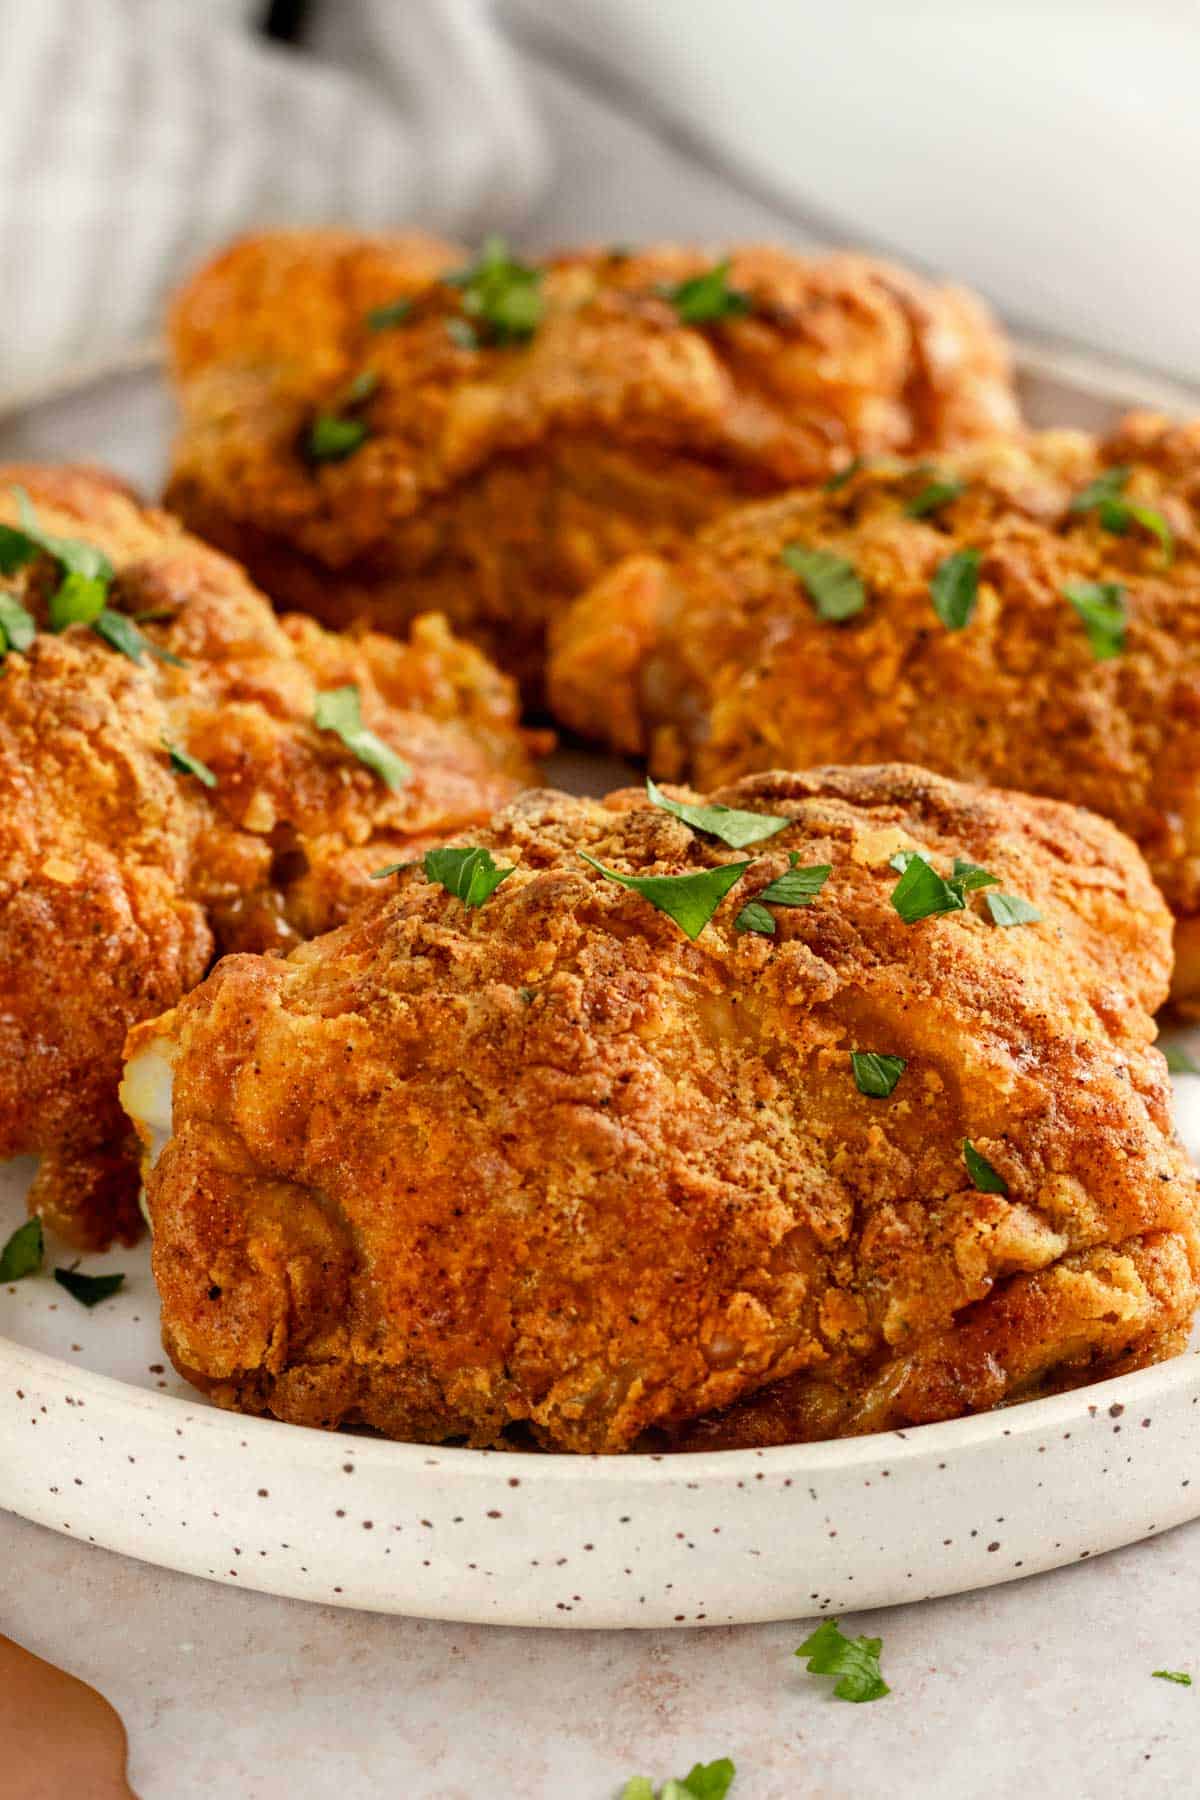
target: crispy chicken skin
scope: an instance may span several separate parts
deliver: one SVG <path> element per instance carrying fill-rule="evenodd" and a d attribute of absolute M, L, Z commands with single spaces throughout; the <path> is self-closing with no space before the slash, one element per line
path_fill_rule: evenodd
<path fill-rule="evenodd" d="M 856 453 L 940 448 L 1016 429 L 1007 352 L 979 301 L 961 289 L 933 287 L 902 270 L 845 253 L 812 260 L 766 246 L 733 252 L 729 280 L 751 300 L 749 315 L 688 328 L 662 290 L 712 266 L 713 256 L 694 248 L 571 252 L 541 264 L 545 315 L 528 341 L 462 347 L 446 329 L 462 323 L 462 289 L 434 277 L 471 261 L 466 252 L 410 239 L 283 231 L 241 241 L 199 271 L 174 302 L 169 333 L 183 419 L 167 499 L 189 525 L 242 560 L 269 593 L 334 625 L 358 618 L 394 632 L 432 606 L 518 674 L 531 697 L 541 690 L 546 621 L 621 555 L 667 547 L 737 500 L 822 477 Z M 375 394 L 355 412 L 371 434 L 353 455 L 313 465 L 302 450 L 309 423 L 367 368 L 380 376 Z M 400 296 L 414 303 L 401 325 L 371 330 L 366 314 Z"/>
<path fill-rule="evenodd" d="M 516 870 L 474 911 L 415 867 L 398 876 L 391 900 L 282 960 L 232 956 L 170 1014 L 132 1033 L 126 1094 L 148 1123 L 174 1128 L 147 1184 L 165 1343 L 178 1368 L 222 1404 L 318 1426 L 363 1422 L 397 1437 L 493 1444 L 517 1421 L 554 1449 L 588 1452 L 685 1439 L 685 1427 L 731 1405 L 753 1409 L 707 1426 L 719 1442 L 830 1436 L 947 1417 L 1155 1360 L 1183 1345 L 1200 1267 L 1195 1179 L 1171 1129 L 1169 1082 L 1150 1016 L 1168 988 L 1171 920 L 1136 848 L 1112 826 L 1083 810 L 890 766 L 756 776 L 712 797 L 794 822 L 750 851 L 728 851 L 628 790 L 598 801 L 526 792 L 475 840 Z M 890 903 L 899 848 L 980 863 L 1041 910 L 1041 922 L 1000 929 L 975 893 L 965 910 L 905 925 Z M 626 874 L 678 875 L 749 857 L 750 866 L 693 943 L 667 915 L 585 864 L 581 850 Z M 833 872 L 814 905 L 777 909 L 774 937 L 734 930 L 738 910 L 788 867 L 790 851 Z M 900 1055 L 908 1064 L 890 1099 L 869 1098 L 855 1086 L 850 1051 Z M 975 1191 L 963 1163 L 967 1136 L 1007 1182 L 1007 1195 Z"/>
<path fill-rule="evenodd" d="M 109 606 L 148 619 L 140 628 L 153 644 L 186 660 L 186 667 L 120 653 L 84 624 L 55 635 L 44 629 L 57 566 L 45 556 L 5 580 L 42 626 L 26 655 L 10 652 L 0 667 L 0 1155 L 42 1154 L 30 1202 L 55 1229 L 85 1247 L 138 1233 L 136 1148 L 117 1100 L 122 1044 L 128 1027 L 172 1004 L 202 977 L 214 953 L 229 949 L 285 949 L 336 924 L 370 890 L 369 871 L 491 814 L 530 774 L 511 684 L 433 616 L 415 623 L 409 644 L 382 637 L 336 638 L 305 618 L 278 618 L 236 565 L 192 539 L 167 514 L 142 509 L 116 481 L 91 471 L 9 466 L 0 470 L 0 519 L 17 523 L 13 483 L 29 492 L 41 530 L 100 546 L 116 569 Z M 405 757 L 412 775 L 395 793 L 312 718 L 317 691 L 357 683 L 365 722 Z M 217 777 L 214 789 L 172 764 L 168 743 L 199 759 Z"/>
<path fill-rule="evenodd" d="M 863 470 L 835 491 L 796 493 L 731 513 L 703 531 L 677 559 L 630 558 L 579 601 L 561 623 L 548 679 L 553 708 L 565 723 L 626 753 L 647 756 L 657 774 L 712 785 L 763 768 L 903 759 L 964 779 L 994 782 L 1083 804 L 1113 819 L 1139 843 L 1178 921 L 1176 997 L 1200 996 L 1200 424 L 1178 427 L 1142 414 L 1101 445 L 1076 433 L 1047 434 L 1028 445 L 981 446 L 939 459 L 937 473 L 962 479 L 963 493 L 924 518 L 905 511 L 931 480 L 930 466 L 891 461 Z M 865 609 L 844 623 L 825 622 L 781 554 L 791 544 L 823 548 L 852 563 L 868 590 Z M 1098 661 L 1082 619 L 1063 592 L 1072 582 L 1121 584 L 1128 621 L 1122 653 Z M 1174 536 L 1172 559 L 1151 531 L 1132 521 L 1122 535 L 1104 526 L 1099 508 L 1070 509 L 1099 472 L 1129 469 L 1123 499 L 1159 511 Z M 930 581 L 947 556 L 968 547 L 980 552 L 978 606 L 966 629 L 948 630 L 933 609 Z"/>

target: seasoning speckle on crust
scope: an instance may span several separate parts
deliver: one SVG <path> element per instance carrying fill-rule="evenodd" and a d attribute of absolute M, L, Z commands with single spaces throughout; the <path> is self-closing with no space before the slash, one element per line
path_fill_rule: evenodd
<path fill-rule="evenodd" d="M 770 1442 L 901 1427 L 1116 1373 L 1179 1348 L 1195 1301 L 1198 1260 L 1195 1179 L 1170 1129 L 1169 1084 L 1150 1015 L 1167 992 L 1171 922 L 1140 857 L 1114 828 L 1082 810 L 894 767 L 762 775 L 716 792 L 711 801 L 792 819 L 757 855 L 693 942 L 669 916 L 585 864 L 580 853 L 635 876 L 667 876 L 713 869 L 739 857 L 630 790 L 596 801 L 530 791 L 474 838 L 515 873 L 472 910 L 416 867 L 399 874 L 387 902 L 282 961 L 232 957 L 171 1014 L 132 1033 L 130 1070 L 155 1057 L 172 1067 L 174 1132 L 147 1186 L 166 1345 L 179 1370 L 223 1404 L 321 1426 L 365 1422 L 397 1437 L 495 1444 L 516 1424 L 557 1450 L 618 1451 L 642 1442 Z M 1039 907 L 1038 923 L 1000 930 L 975 892 L 962 910 L 905 924 L 890 903 L 897 849 L 984 866 Z M 735 930 L 738 907 L 788 869 L 791 854 L 833 870 L 813 905 L 779 908 L 771 937 Z M 902 1056 L 905 1078 L 887 1098 L 858 1091 L 849 1052 Z M 1004 1179 L 1007 1194 L 978 1191 L 962 1159 L 965 1137 Z"/>

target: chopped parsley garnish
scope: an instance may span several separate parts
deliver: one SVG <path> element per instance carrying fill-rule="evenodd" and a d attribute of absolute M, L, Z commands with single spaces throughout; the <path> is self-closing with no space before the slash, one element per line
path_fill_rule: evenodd
<path fill-rule="evenodd" d="M 43 1230 L 41 1220 L 35 1217 L 28 1220 L 14 1231 L 0 1251 L 0 1283 L 12 1283 L 38 1271 L 42 1265 L 44 1253 Z"/>
<path fill-rule="evenodd" d="M 390 790 L 396 790 L 408 780 L 411 773 L 409 765 L 388 745 L 362 723 L 359 689 L 352 684 L 318 694 L 314 714 L 316 729 L 335 733 L 358 760 L 375 772 Z"/>
<path fill-rule="evenodd" d="M 1161 1679 L 1180 1685 L 1189 1687 L 1193 1685 L 1191 1676 L 1188 1672 L 1160 1669 L 1152 1672 L 1153 1677 Z"/>
<path fill-rule="evenodd" d="M 821 1623 L 795 1652 L 798 1657 L 808 1657 L 807 1672 L 824 1675 L 837 1675 L 839 1679 L 833 1690 L 836 1698 L 855 1703 L 871 1702 L 886 1696 L 890 1690 L 881 1673 L 879 1660 L 882 1644 L 879 1638 L 870 1639 L 860 1636 L 852 1640 L 841 1633 L 838 1620 L 828 1619 Z"/>
<path fill-rule="evenodd" d="M 809 906 L 820 894 L 832 871 L 832 865 L 801 865 L 798 852 L 790 851 L 789 856 L 790 868 L 764 889 L 740 911 L 735 920 L 735 930 L 773 935 L 776 929 L 775 921 L 764 903 L 792 907 Z"/>
<path fill-rule="evenodd" d="M 1120 654 L 1124 647 L 1126 624 L 1125 589 L 1120 583 L 1077 581 L 1067 584 L 1061 592 L 1074 608 L 1084 625 L 1094 656 L 1097 660 L 1108 660 Z"/>
<path fill-rule="evenodd" d="M 846 485 L 866 466 L 864 457 L 857 455 L 839 470 L 835 471 L 823 484 L 823 491 L 829 493 L 837 492 Z"/>
<path fill-rule="evenodd" d="M 427 879 L 438 883 L 470 909 L 482 907 L 492 894 L 514 871 L 514 867 L 500 867 L 496 865 L 489 850 L 483 847 L 443 847 L 427 851 L 422 862 Z"/>
<path fill-rule="evenodd" d="M 725 1800 L 735 1776 L 735 1766 L 729 1758 L 723 1758 L 708 1764 L 695 1764 L 687 1776 L 666 1781 L 656 1790 L 652 1781 L 644 1776 L 632 1776 L 621 1790 L 620 1800 Z"/>
<path fill-rule="evenodd" d="M 413 311 L 414 301 L 410 298 L 399 298 L 392 302 L 370 309 L 365 316 L 365 324 L 370 331 L 381 331 L 395 328 L 407 323 Z"/>
<path fill-rule="evenodd" d="M 310 428 L 307 439 L 307 453 L 312 462 L 340 461 L 348 457 L 359 448 L 368 436 L 368 428 L 364 421 L 326 412 L 317 414 Z"/>
<path fill-rule="evenodd" d="M 1039 909 L 1021 897 L 1001 892 L 988 892 L 984 897 L 993 921 L 997 926 L 1006 927 L 1037 922 L 1042 918 Z"/>
<path fill-rule="evenodd" d="M 781 552 L 781 561 L 799 578 L 821 619 L 832 622 L 841 622 L 861 612 L 866 604 L 866 589 L 853 564 L 829 551 L 789 543 Z"/>
<path fill-rule="evenodd" d="M 967 1171 L 973 1185 L 980 1192 L 1007 1196 L 1009 1190 L 1005 1179 L 982 1154 L 977 1151 L 970 1139 L 963 1139 L 962 1152 Z"/>
<path fill-rule="evenodd" d="M 965 909 L 967 892 L 982 888 L 994 889 L 999 879 L 980 865 L 955 857 L 951 878 L 940 877 L 923 856 L 913 851 L 899 851 L 889 859 L 891 866 L 901 872 L 901 878 L 891 895 L 892 904 L 907 924 L 911 924 L 927 917 Z M 1037 908 L 1018 896 L 989 891 L 985 897 L 993 922 L 1002 926 L 1036 922 L 1041 916 Z"/>
<path fill-rule="evenodd" d="M 931 580 L 930 593 L 935 612 L 947 629 L 956 631 L 966 628 L 973 616 L 978 598 L 980 552 L 973 547 L 950 554 L 939 564 Z"/>
<path fill-rule="evenodd" d="M 26 609 L 11 595 L 0 591 L 0 661 L 11 650 L 23 652 L 31 646 L 36 635 L 36 623 Z"/>
<path fill-rule="evenodd" d="M 1114 466 L 1100 474 L 1071 501 L 1071 513 L 1096 512 L 1102 528 L 1115 535 L 1125 535 L 1131 524 L 1136 524 L 1157 540 L 1167 563 L 1172 561 L 1174 553 L 1174 537 L 1166 518 L 1156 509 L 1127 501 L 1123 495 L 1132 471 L 1127 466 Z"/>
<path fill-rule="evenodd" d="M 542 271 L 513 259 L 505 238 L 494 235 L 486 238 L 475 264 L 445 276 L 444 281 L 462 291 L 462 309 L 482 337 L 498 345 L 530 339 L 541 322 L 545 308 L 541 291 Z"/>
<path fill-rule="evenodd" d="M 923 856 L 915 852 L 901 851 L 890 859 L 892 867 L 902 870 L 900 879 L 891 895 L 891 903 L 907 925 L 926 918 L 965 908 L 964 888 L 959 882 L 941 877 Z"/>
<path fill-rule="evenodd" d="M 580 851 L 581 858 L 606 878 L 638 894 L 673 919 L 690 939 L 695 940 L 712 917 L 720 903 L 749 867 L 749 861 L 725 864 L 714 868 L 679 876 L 629 876 L 608 868 L 587 853 Z"/>
<path fill-rule="evenodd" d="M 667 284 L 660 289 L 661 295 L 673 305 L 681 322 L 689 326 L 705 325 L 748 314 L 752 309 L 751 297 L 729 283 L 731 263 L 727 257 L 708 270 L 676 284 Z"/>
<path fill-rule="evenodd" d="M 907 502 L 904 511 L 909 517 L 920 518 L 933 514 L 956 499 L 964 492 L 966 484 L 960 479 L 952 476 L 943 476 L 932 479 Z"/>
<path fill-rule="evenodd" d="M 123 1272 L 91 1276 L 72 1268 L 55 1267 L 54 1280 L 82 1304 L 90 1309 L 117 1292 L 123 1285 L 125 1277 Z"/>
<path fill-rule="evenodd" d="M 646 783 L 647 794 L 653 805 L 681 820 L 695 830 L 714 836 L 731 848 L 743 848 L 775 835 L 794 822 L 787 817 L 752 813 L 717 804 L 697 805 L 676 801 L 666 796 L 649 777 Z"/>
<path fill-rule="evenodd" d="M 211 769 L 199 759 L 191 755 L 187 750 L 164 737 L 162 741 L 163 747 L 168 753 L 172 767 L 178 772 L 192 776 L 201 781 L 204 786 L 211 789 L 218 785 L 217 777 Z"/>
<path fill-rule="evenodd" d="M 147 652 L 158 660 L 177 667 L 186 667 L 184 660 L 173 653 L 157 645 L 147 638 L 127 615 L 103 607 L 91 622 L 93 630 L 112 647 L 139 664 Z"/>
<path fill-rule="evenodd" d="M 42 554 L 56 562 L 60 572 L 60 583 L 48 598 L 50 628 L 57 632 L 74 622 L 91 623 L 102 609 L 115 571 L 105 552 L 88 543 L 42 531 L 26 491 L 14 486 L 21 519 L 21 529 L 0 524 L 0 573 L 11 574 Z"/>
<path fill-rule="evenodd" d="M 445 328 L 447 336 L 458 348 L 469 351 L 478 351 L 480 340 L 474 328 L 464 319 L 453 317 L 445 321 Z"/>
<path fill-rule="evenodd" d="M 380 376 L 377 370 L 369 367 L 360 371 L 349 380 L 337 396 L 335 404 L 338 410 L 349 410 L 363 404 L 373 396 L 380 386 Z"/>
<path fill-rule="evenodd" d="M 1181 1046 L 1172 1044 L 1163 1046 L 1163 1052 L 1168 1071 L 1172 1073 L 1184 1073 L 1192 1075 L 1200 1075 L 1200 1066 L 1188 1050 Z"/>
<path fill-rule="evenodd" d="M 867 1052 L 852 1052 L 850 1058 L 856 1085 L 861 1093 L 870 1097 L 885 1098 L 891 1095 L 907 1065 L 907 1060 L 896 1056 Z"/>

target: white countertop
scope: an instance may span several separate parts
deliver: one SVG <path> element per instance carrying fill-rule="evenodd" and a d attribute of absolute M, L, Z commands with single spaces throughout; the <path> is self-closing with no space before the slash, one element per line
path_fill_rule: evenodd
<path fill-rule="evenodd" d="M 141 1800 L 354 1800 L 383 1793 L 421 1800 L 613 1799 L 628 1774 L 683 1775 L 693 1762 L 730 1754 L 740 1770 L 730 1800 L 864 1800 L 1052 1793 L 1064 1797 L 1196 1792 L 1200 1729 L 1200 1523 L 1064 1571 L 972 1595 L 855 1617 L 852 1630 L 882 1635 L 890 1698 L 863 1708 L 840 1703 L 790 1655 L 806 1631 L 794 1625 L 646 1634 L 528 1632 L 447 1625 L 306 1606 L 162 1572 L 0 1514 L 0 1631 L 93 1684 L 120 1710 L 131 1739 L 131 1781 Z M 805 237 L 713 170 L 701 170 L 540 68 L 534 74 L 561 157 L 559 179 L 528 231 L 529 242 L 645 235 Z M 1195 1690 L 1153 1679 L 1160 1667 L 1192 1669 Z"/>

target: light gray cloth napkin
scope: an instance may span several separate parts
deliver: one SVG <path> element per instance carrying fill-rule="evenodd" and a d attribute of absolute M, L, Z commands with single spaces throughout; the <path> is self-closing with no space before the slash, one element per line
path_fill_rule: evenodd
<path fill-rule="evenodd" d="M 252 30 L 261 7 L 250 0 L 0 0 L 5 99 L 0 111 L 0 396 L 28 389 L 72 363 L 96 360 L 155 329 L 165 291 L 205 252 L 240 230 L 268 223 L 342 221 L 374 226 L 416 224 L 469 237 L 519 220 L 540 187 L 546 164 L 540 134 L 485 0 L 313 0 L 304 53 L 271 43 Z"/>

